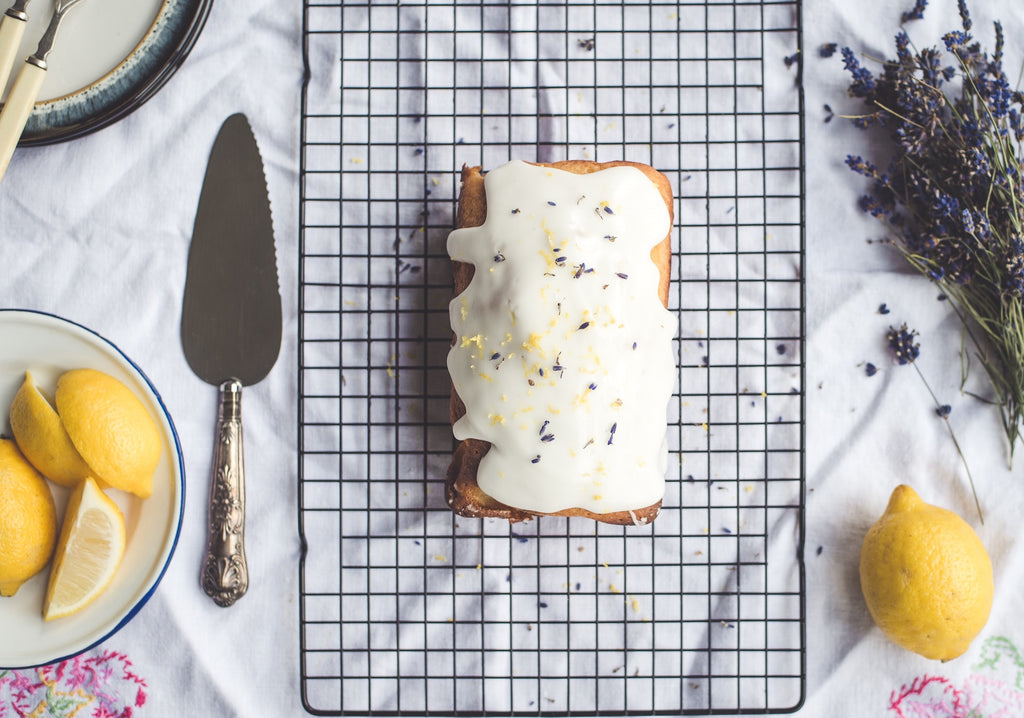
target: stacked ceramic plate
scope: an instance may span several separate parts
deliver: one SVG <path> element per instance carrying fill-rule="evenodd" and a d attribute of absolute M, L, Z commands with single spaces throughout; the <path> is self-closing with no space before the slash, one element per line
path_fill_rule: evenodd
<path fill-rule="evenodd" d="M 74 138 L 116 122 L 144 103 L 167 82 L 191 50 L 205 22 L 212 0 L 91 0 L 78 5 L 62 22 L 57 43 L 47 59 L 47 76 L 34 109 L 28 120 L 20 144 L 24 146 L 47 144 Z M 17 74 L 22 60 L 34 52 L 54 7 L 53 0 L 35 0 L 27 5 L 28 19 L 13 74 Z"/>

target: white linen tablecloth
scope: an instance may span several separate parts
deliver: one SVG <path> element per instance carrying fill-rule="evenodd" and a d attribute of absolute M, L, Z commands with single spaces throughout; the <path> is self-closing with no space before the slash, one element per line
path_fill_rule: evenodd
<path fill-rule="evenodd" d="M 1019 447 L 1014 471 L 1009 471 L 1006 443 L 996 410 L 960 393 L 960 324 L 936 287 L 909 270 L 893 249 L 867 240 L 884 237 L 881 224 L 858 209 L 856 199 L 867 190 L 866 181 L 843 164 L 847 153 L 886 163 L 885 158 L 872 151 L 871 136 L 838 117 L 827 123 L 826 103 L 837 115 L 861 112 L 860 101 L 845 96 L 848 79 L 838 52 L 828 60 L 818 57 L 818 48 L 827 42 L 851 47 L 866 66 L 878 68 L 869 58 L 892 58 L 900 17 L 913 3 L 883 2 L 866 4 L 806 3 L 804 18 L 804 70 L 807 116 L 807 453 L 808 697 L 802 715 L 862 715 L 881 716 L 1024 715 L 1019 648 L 1024 642 L 1020 621 L 1020 581 L 1024 560 L 1017 537 L 1023 494 Z M 993 559 L 996 599 L 988 625 L 964 656 L 945 664 L 924 659 L 891 645 L 873 625 L 860 592 L 858 572 L 859 549 L 864 533 L 883 511 L 891 491 L 899 482 L 913 485 L 926 501 L 954 510 L 974 527 Z M 887 328 L 904 323 L 920 332 L 921 353 L 917 363 L 940 400 L 953 406 L 950 420 L 975 479 L 985 521 L 980 525 L 962 464 L 925 388 L 913 368 L 893 363 L 884 343 Z M 990 53 L 994 46 L 993 20 L 1001 20 L 1007 34 L 1007 74 L 1013 84 L 1021 61 L 1024 12 L 1012 3 L 970 3 L 974 35 Z M 916 47 L 942 46 L 941 35 L 961 28 L 956 2 L 932 2 L 921 19 L 904 26 Z M 976 363 L 968 388 L 986 394 L 984 373 Z M 880 367 L 875 377 L 866 376 L 865 361 Z M 878 313 L 883 302 L 891 313 Z"/>
<path fill-rule="evenodd" d="M 180 539 L 173 560 L 154 596 L 132 622 L 90 654 L 115 671 L 90 694 L 98 697 L 80 715 L 91 714 L 102 706 L 114 716 L 131 707 L 135 715 L 283 716 L 304 714 L 298 694 L 297 578 L 299 547 L 296 525 L 296 303 L 299 112 L 302 70 L 300 5 L 259 1 L 246 3 L 214 2 L 203 32 L 188 58 L 161 91 L 123 121 L 81 139 L 44 148 L 18 150 L 0 187 L 1 306 L 44 310 L 85 325 L 115 343 L 144 370 L 162 396 L 179 432 L 186 472 L 186 502 Z M 199 589 L 199 570 L 206 539 L 206 515 L 217 389 L 201 382 L 188 368 L 180 343 L 181 303 L 192 227 L 210 149 L 222 122 L 235 111 L 247 114 L 263 156 L 274 220 L 285 323 L 280 358 L 267 379 L 243 392 L 247 482 L 247 544 L 251 586 L 246 596 L 228 611 L 217 606 Z M 145 705 L 134 707 L 136 692 L 120 671 L 123 664 L 144 683 Z M 14 715 L 7 692 L 2 692 L 0 715 Z"/>
<path fill-rule="evenodd" d="M 140 365 L 161 393 L 179 431 L 187 473 L 185 519 L 174 559 L 154 597 L 128 626 L 82 658 L 105 668 L 83 715 L 181 716 L 302 716 L 299 669 L 296 395 L 299 123 L 302 61 L 301 6 L 260 0 L 236 3 L 216 1 L 198 44 L 170 82 L 144 106 L 109 128 L 69 143 L 18 151 L 0 187 L 0 306 L 45 310 L 81 323 L 110 339 Z M 1024 491 L 1020 467 L 1010 472 L 996 411 L 959 393 L 959 325 L 935 288 L 905 267 L 887 247 L 865 241 L 882 236 L 881 227 L 855 206 L 864 185 L 842 162 L 848 153 L 871 156 L 870 137 L 838 118 L 826 123 L 825 103 L 838 114 L 854 110 L 840 56 L 819 57 L 817 47 L 834 42 L 875 57 L 890 57 L 900 14 L 910 3 L 882 0 L 871 3 L 804 2 L 802 73 L 806 103 L 806 462 L 807 697 L 799 716 L 1024 716 L 1024 628 L 1019 621 L 1024 557 L 1016 540 Z M 222 120 L 239 110 L 249 117 L 262 150 L 274 216 L 285 323 L 280 360 L 266 380 L 247 390 L 244 401 L 248 504 L 247 531 L 251 588 L 230 610 L 217 607 L 199 589 L 198 577 L 205 536 L 215 390 L 192 375 L 179 344 L 180 305 L 192 224 L 209 151 Z M 995 565 L 996 599 L 990 623 L 966 655 L 945 665 L 925 660 L 889 644 L 871 622 L 860 592 L 857 569 L 860 540 L 901 481 L 913 485 L 925 500 L 954 509 L 976 528 Z M 885 349 L 885 329 L 904 322 L 920 331 L 920 368 L 943 401 L 953 405 L 952 422 L 977 482 L 986 521 L 979 526 L 959 459 L 914 369 L 891 364 Z M 1021 60 L 1024 10 L 1005 2 L 994 8 L 974 3 L 975 32 L 991 48 L 991 20 L 998 16 L 1007 30 L 1009 69 Z M 918 45 L 937 44 L 942 33 L 959 26 L 954 0 L 935 0 L 923 19 L 907 26 Z M 15 679 L 32 709 L 46 701 L 44 671 L 0 675 L 0 715 L 13 715 Z M 878 374 L 868 377 L 863 363 L 878 365 Z"/>

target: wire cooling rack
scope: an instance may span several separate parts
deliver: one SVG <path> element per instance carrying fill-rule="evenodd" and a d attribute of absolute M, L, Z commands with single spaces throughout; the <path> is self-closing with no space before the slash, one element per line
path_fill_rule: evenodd
<path fill-rule="evenodd" d="M 795 710 L 805 697 L 803 264 L 802 105 L 798 79 L 800 3 L 796 1 L 507 3 L 306 1 L 304 18 L 307 76 L 302 113 L 299 402 L 300 482 L 299 522 L 306 548 L 300 572 L 301 674 L 303 703 L 310 713 L 334 715 L 533 715 L 771 713 Z M 453 223 L 461 165 L 492 168 L 510 160 L 627 159 L 651 164 L 669 176 L 676 194 L 671 307 L 678 317 L 678 390 L 669 409 L 670 466 L 663 512 L 651 526 L 621 528 L 580 519 L 546 518 L 524 525 L 456 517 L 445 506 L 443 479 L 453 445 L 448 416 L 448 306 L 452 283 L 444 243 Z"/>

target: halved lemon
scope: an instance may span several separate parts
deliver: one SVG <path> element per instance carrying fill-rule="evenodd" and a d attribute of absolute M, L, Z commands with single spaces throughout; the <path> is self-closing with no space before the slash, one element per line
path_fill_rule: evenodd
<path fill-rule="evenodd" d="M 30 372 L 26 371 L 25 378 L 10 407 L 10 421 L 12 432 L 21 452 L 37 470 L 52 481 L 68 488 L 74 488 L 80 480 L 92 474 L 88 466 L 74 446 L 50 399 L 37 386 Z"/>
<path fill-rule="evenodd" d="M 54 501 L 46 481 L 28 462 L 19 451 L 14 441 L 0 437 L 0 596 L 13 596 L 24 582 L 44 569 L 53 553 L 57 534 L 57 514 Z"/>
<path fill-rule="evenodd" d="M 70 615 L 82 609 L 96 599 L 111 582 L 124 555 L 126 541 L 123 515 L 115 503 L 105 495 L 92 477 L 80 482 L 69 498 L 50 576 L 43 608 L 44 619 L 48 621 Z"/>
<path fill-rule="evenodd" d="M 93 369 L 76 369 L 63 373 L 58 380 L 55 397 L 57 411 L 74 446 L 94 475 L 110 486 L 147 499 L 152 493 L 154 473 L 159 463 L 162 447 L 160 430 L 144 405 L 131 389 L 112 376 Z"/>

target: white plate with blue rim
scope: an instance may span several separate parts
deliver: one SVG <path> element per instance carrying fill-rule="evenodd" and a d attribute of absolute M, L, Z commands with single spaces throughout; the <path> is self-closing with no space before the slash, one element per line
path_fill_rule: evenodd
<path fill-rule="evenodd" d="M 47 59 L 48 71 L 37 102 L 26 124 L 20 146 L 49 144 L 75 138 L 110 125 L 134 111 L 163 87 L 189 54 L 205 23 L 213 0 L 85 0 L 68 12 L 61 24 L 54 48 Z M 11 84 L 24 59 L 33 53 L 48 23 L 56 0 L 32 0 L 27 7 L 28 20 L 12 74 Z M 0 14 L 12 4 L 13 0 L 0 0 Z"/>
<path fill-rule="evenodd" d="M 46 622 L 41 615 L 50 566 L 23 584 L 14 596 L 0 598 L 0 669 L 30 667 L 56 662 L 78 654 L 106 640 L 127 624 L 153 595 L 170 562 L 179 536 L 184 504 L 184 468 L 180 446 L 173 422 L 157 390 L 138 366 L 111 342 L 79 324 L 50 314 L 14 309 L 0 312 L 0 433 L 11 436 L 6 412 L 28 369 L 38 384 L 52 392 L 61 373 L 74 368 L 94 368 L 105 372 L 125 383 L 140 398 L 156 422 L 163 440 L 163 450 L 154 478 L 153 494 L 145 500 L 119 490 L 106 491 L 124 514 L 127 544 L 125 554 L 112 582 L 98 598 L 78 612 L 67 617 Z M 58 516 L 62 516 L 69 490 L 48 482 L 57 505 Z"/>

